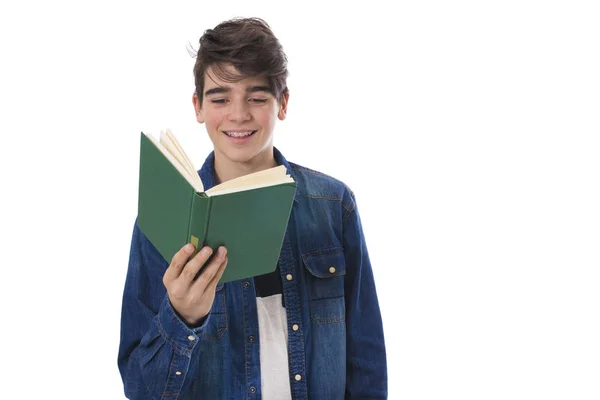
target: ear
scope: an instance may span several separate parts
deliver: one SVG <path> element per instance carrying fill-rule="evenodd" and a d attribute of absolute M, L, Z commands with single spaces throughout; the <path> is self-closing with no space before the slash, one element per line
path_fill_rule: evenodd
<path fill-rule="evenodd" d="M 286 91 L 283 95 L 282 93 L 281 100 L 279 105 L 278 118 L 283 121 L 286 117 L 287 109 L 289 98 L 289 91 Z"/>
<path fill-rule="evenodd" d="M 205 122 L 203 115 L 202 105 L 196 93 L 194 93 L 193 96 L 193 103 L 197 121 L 201 124 Z"/>

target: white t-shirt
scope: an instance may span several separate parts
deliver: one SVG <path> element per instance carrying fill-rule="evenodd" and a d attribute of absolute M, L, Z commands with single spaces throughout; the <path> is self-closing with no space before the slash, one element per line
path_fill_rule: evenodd
<path fill-rule="evenodd" d="M 267 400 L 291 400 L 291 392 L 289 376 L 288 353 L 288 349 L 287 345 L 288 341 L 287 320 L 286 311 L 282 304 L 282 294 L 276 294 L 266 297 L 257 297 L 257 304 L 259 335 L 260 356 L 262 399 Z"/>

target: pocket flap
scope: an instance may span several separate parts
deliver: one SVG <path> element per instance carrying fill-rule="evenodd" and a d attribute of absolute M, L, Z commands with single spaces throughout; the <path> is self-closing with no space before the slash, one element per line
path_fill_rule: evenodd
<path fill-rule="evenodd" d="M 345 275 L 346 271 L 343 249 L 339 248 L 334 249 L 304 254 L 302 255 L 305 266 L 313 276 L 320 278 L 325 278 Z"/>

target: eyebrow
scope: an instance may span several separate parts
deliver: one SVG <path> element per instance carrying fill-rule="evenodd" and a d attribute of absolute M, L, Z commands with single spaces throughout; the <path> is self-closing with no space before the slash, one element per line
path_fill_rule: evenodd
<path fill-rule="evenodd" d="M 249 93 L 262 92 L 266 92 L 272 94 L 272 90 L 267 86 L 261 86 L 257 85 L 255 86 L 250 86 L 246 88 L 246 92 Z M 216 88 L 212 88 L 205 91 L 204 95 L 207 96 L 215 94 L 219 94 L 226 93 L 230 92 L 230 88 L 226 87 L 214 87 Z"/>

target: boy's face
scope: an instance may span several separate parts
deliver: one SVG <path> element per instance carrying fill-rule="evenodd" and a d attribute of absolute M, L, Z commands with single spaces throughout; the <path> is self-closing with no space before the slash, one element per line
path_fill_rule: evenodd
<path fill-rule="evenodd" d="M 206 129 L 217 153 L 235 163 L 261 163 L 263 156 L 268 156 L 270 150 L 272 158 L 273 133 L 277 119 L 283 120 L 286 114 L 288 95 L 279 103 L 268 88 L 268 79 L 260 77 L 245 78 L 236 82 L 228 82 L 220 80 L 210 66 L 205 73 L 203 99 L 201 104 L 195 93 L 193 99 L 197 121 L 201 123 L 206 123 Z M 238 73 L 232 66 L 226 66 L 227 72 Z"/>

